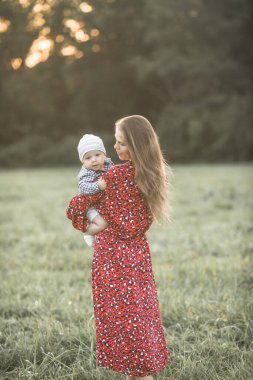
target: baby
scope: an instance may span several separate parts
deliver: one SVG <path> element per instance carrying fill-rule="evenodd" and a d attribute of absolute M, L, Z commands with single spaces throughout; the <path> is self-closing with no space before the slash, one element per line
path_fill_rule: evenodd
<path fill-rule="evenodd" d="M 80 140 L 77 148 L 78 150 L 79 157 L 83 165 L 79 173 L 78 178 L 79 182 L 78 183 L 80 192 L 83 196 L 87 196 L 95 194 L 105 189 L 106 187 L 106 182 L 99 177 L 113 165 L 111 159 L 106 157 L 106 151 L 102 140 L 97 136 L 90 134 L 85 134 Z M 84 239 L 89 247 L 94 245 L 94 235 L 103 230 L 107 227 L 107 223 L 100 215 L 94 207 L 90 207 L 86 215 L 90 223 L 84 235 Z"/>

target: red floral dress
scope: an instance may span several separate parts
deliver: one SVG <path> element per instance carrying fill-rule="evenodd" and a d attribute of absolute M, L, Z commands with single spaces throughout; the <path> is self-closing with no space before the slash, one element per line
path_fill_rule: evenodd
<path fill-rule="evenodd" d="M 108 227 L 96 236 L 92 266 L 92 287 L 96 329 L 96 339 L 97 343 L 96 360 L 98 366 L 107 367 L 117 372 L 132 376 L 146 376 L 153 373 L 158 373 L 167 366 L 169 357 L 160 315 L 156 284 L 155 282 L 148 242 L 145 234 L 152 222 L 152 218 L 141 193 L 135 182 L 133 162 L 129 161 L 127 163 L 110 168 L 103 176 L 107 183 L 107 187 L 99 203 L 95 206 L 102 216 L 108 223 Z"/>

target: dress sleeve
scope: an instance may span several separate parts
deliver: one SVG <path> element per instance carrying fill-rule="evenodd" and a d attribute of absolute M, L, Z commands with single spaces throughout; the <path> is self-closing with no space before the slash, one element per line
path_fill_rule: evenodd
<path fill-rule="evenodd" d="M 101 193 L 100 193 L 89 196 L 82 196 L 82 194 L 79 194 L 73 197 L 70 201 L 66 209 L 66 214 L 67 218 L 71 220 L 74 228 L 83 232 L 85 232 L 87 229 L 89 222 L 89 221 L 86 216 L 86 214 L 89 208 L 94 205 L 99 201 L 101 197 Z"/>

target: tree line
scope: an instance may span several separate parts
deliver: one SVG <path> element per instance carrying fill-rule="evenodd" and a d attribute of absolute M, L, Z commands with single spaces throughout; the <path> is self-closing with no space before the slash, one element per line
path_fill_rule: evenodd
<path fill-rule="evenodd" d="M 113 125 L 118 118 L 131 114 L 142 114 L 150 120 L 159 135 L 163 150 L 169 161 L 179 162 L 200 161 L 244 161 L 253 159 L 252 102 L 252 77 L 253 57 L 251 37 L 253 33 L 253 3 L 249 0 L 222 0 L 218 2 L 199 0 L 137 0 L 93 0 L 88 3 L 80 0 L 3 0 L 0 4 L 0 49 L 1 53 L 0 72 L 0 158 L 2 166 L 9 167 L 27 165 L 70 165 L 78 163 L 76 148 L 79 138 L 85 133 L 99 134 L 104 140 L 109 154 L 113 156 Z"/>

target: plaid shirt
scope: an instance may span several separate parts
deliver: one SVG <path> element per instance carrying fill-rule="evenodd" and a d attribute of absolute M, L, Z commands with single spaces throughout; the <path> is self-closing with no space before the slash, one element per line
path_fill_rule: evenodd
<path fill-rule="evenodd" d="M 96 171 L 82 167 L 78 175 L 78 183 L 79 191 L 80 191 L 82 195 L 92 195 L 98 193 L 100 190 L 98 186 L 97 181 L 105 171 L 107 171 L 110 167 L 114 165 L 111 159 L 106 157 L 104 165 L 105 170 L 100 170 Z"/>

